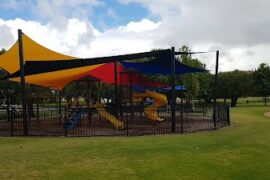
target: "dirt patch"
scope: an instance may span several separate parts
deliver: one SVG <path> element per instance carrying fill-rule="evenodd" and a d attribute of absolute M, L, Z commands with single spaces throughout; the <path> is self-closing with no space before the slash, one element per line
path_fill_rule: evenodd
<path fill-rule="evenodd" d="M 270 112 L 267 112 L 263 114 L 265 115 L 263 116 L 270 117 Z"/>

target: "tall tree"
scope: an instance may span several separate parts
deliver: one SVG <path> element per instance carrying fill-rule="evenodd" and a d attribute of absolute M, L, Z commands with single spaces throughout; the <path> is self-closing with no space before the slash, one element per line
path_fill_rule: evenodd
<path fill-rule="evenodd" d="M 218 97 L 226 99 L 229 98 L 231 99 L 231 107 L 235 107 L 237 103 L 238 98 L 241 97 L 245 96 L 249 96 L 252 91 L 253 87 L 253 80 L 252 76 L 253 76 L 252 72 L 248 71 L 244 71 L 234 70 L 236 71 L 224 72 L 223 72 L 219 74 L 218 93 Z"/>
<path fill-rule="evenodd" d="M 256 71 L 255 69 L 254 76 L 254 82 L 256 86 L 256 94 L 260 96 L 263 96 L 265 101 L 265 106 L 267 105 L 266 102 L 267 102 L 266 99 L 268 95 L 269 97 L 270 89 L 270 68 L 267 64 L 263 63 L 262 64 L 261 63 Z"/>
<path fill-rule="evenodd" d="M 193 73 L 191 74 L 187 74 L 183 76 L 183 82 L 186 87 L 187 91 L 185 93 L 187 100 L 191 101 L 196 98 L 199 94 L 201 88 L 199 78 L 199 76 L 204 73 Z M 191 55 L 192 54 L 182 54 L 178 60 L 182 63 L 192 67 L 200 68 L 205 69 L 205 64 L 204 64 L 197 59 L 193 59 Z M 181 53 L 182 52 L 190 52 L 190 49 L 186 46 L 185 45 L 180 48 Z M 206 88 L 208 88 L 209 87 L 203 86 Z M 207 91 L 206 89 L 205 91 Z"/>

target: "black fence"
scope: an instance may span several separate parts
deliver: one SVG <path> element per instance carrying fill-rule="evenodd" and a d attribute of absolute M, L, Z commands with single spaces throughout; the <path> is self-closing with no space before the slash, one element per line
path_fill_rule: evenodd
<path fill-rule="evenodd" d="M 176 111 L 175 126 L 173 126 L 171 106 L 165 106 L 156 110 L 156 109 L 145 111 L 145 104 L 125 104 L 121 106 L 110 105 L 104 106 L 97 106 L 89 108 L 82 107 L 70 108 L 61 107 L 63 108 L 36 107 L 35 106 L 27 112 L 28 117 L 27 119 L 28 135 L 31 136 L 130 136 L 163 134 L 180 133 L 185 133 L 215 129 L 230 125 L 229 107 L 225 106 L 218 106 L 215 113 L 213 107 L 209 105 L 184 106 L 176 105 Z M 0 136 L 24 136 L 24 121 L 22 115 L 22 109 L 19 107 L 0 108 Z M 216 118 L 212 115 L 216 113 Z"/>

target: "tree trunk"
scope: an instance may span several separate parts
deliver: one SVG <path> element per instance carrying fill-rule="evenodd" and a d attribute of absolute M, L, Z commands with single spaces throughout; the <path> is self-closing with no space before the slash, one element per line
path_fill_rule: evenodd
<path fill-rule="evenodd" d="M 237 104 L 238 97 L 231 97 L 231 107 L 236 107 L 236 102 Z"/>

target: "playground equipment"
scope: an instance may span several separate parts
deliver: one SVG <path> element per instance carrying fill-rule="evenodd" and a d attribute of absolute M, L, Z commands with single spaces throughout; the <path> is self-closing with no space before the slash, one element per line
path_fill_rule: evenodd
<path fill-rule="evenodd" d="M 128 54 L 113 56 L 90 58 L 78 58 L 64 55 L 50 50 L 36 43 L 19 30 L 18 33 L 18 40 L 11 49 L 0 56 L 0 67 L 8 72 L 9 75 L 1 79 L 8 79 L 17 82 L 21 82 L 21 106 L 16 106 L 15 110 L 9 108 L 10 104 L 5 108 L 0 109 L 0 135 L 26 135 L 59 135 L 84 136 L 107 135 L 137 135 L 192 132 L 222 127 L 230 124 L 229 107 L 223 107 L 217 106 L 216 99 L 217 89 L 215 88 L 214 103 L 205 105 L 203 104 L 199 111 L 191 111 L 184 109 L 182 100 L 180 106 L 176 102 L 176 75 L 182 75 L 188 73 L 201 72 L 205 72 L 205 69 L 196 68 L 190 67 L 178 61 L 176 56 L 181 55 L 191 56 L 192 54 L 205 53 L 209 52 L 175 52 L 175 48 Z M 28 96 L 24 87 L 26 82 L 30 84 L 53 88 L 59 92 L 55 104 L 52 100 L 42 104 L 38 101 L 35 107 L 27 104 Z M 166 111 L 158 111 L 160 107 L 167 103 L 166 97 L 154 92 L 147 92 L 133 96 L 133 91 L 136 91 L 135 86 L 139 86 L 143 91 L 164 87 L 163 83 L 152 81 L 152 74 L 156 75 L 160 74 L 171 77 L 170 84 L 166 85 L 165 87 L 170 87 L 170 105 L 166 106 Z M 84 86 L 77 87 L 78 94 L 74 94 L 74 87 L 68 88 L 66 92 L 72 94 L 70 98 L 66 97 L 63 106 L 61 104 L 62 100 L 61 96 L 64 91 L 60 92 L 68 83 L 79 80 L 85 82 Z M 146 96 L 154 100 L 153 104 L 145 107 L 145 103 L 136 104 L 136 101 L 141 103 Z M 216 51 L 216 72 L 215 87 L 218 82 L 218 67 L 219 51 Z M 111 85 L 106 91 L 100 90 L 100 82 L 114 85 L 114 89 Z M 100 97 L 100 93 L 104 93 L 103 96 L 111 100 L 101 105 Z M 161 123 L 154 123 L 150 121 L 144 121 L 145 117 L 155 122 L 164 121 Z M 17 116 L 16 111 L 23 112 Z M 108 121 L 108 123 L 98 123 L 101 121 Z M 117 130 L 125 126 L 125 130 Z M 204 113 L 206 110 L 213 113 Z M 63 131 L 63 125 L 65 129 L 71 129 Z M 24 64 L 23 71 L 20 70 Z M 160 117 L 165 117 L 166 121 Z M 36 108 L 36 111 L 30 110 Z M 113 126 L 108 125 L 110 122 Z M 15 105 L 19 104 L 15 101 Z M 68 104 L 69 106 L 62 107 Z M 95 103 L 96 107 L 92 104 Z"/>
<path fill-rule="evenodd" d="M 83 112 L 83 109 L 80 107 L 76 109 L 75 110 L 73 113 L 70 112 L 67 117 L 66 121 L 64 125 L 64 129 L 69 130 L 70 130 L 74 129 L 81 119 L 81 116 Z"/>
<path fill-rule="evenodd" d="M 123 129 L 124 127 L 124 123 L 113 115 L 108 112 L 105 108 L 105 104 L 101 104 L 100 89 L 100 80 L 96 78 L 89 76 L 85 76 L 75 81 L 77 91 L 73 94 L 69 96 L 69 103 L 68 101 L 69 107 L 77 107 L 77 108 L 72 115 L 69 115 L 64 126 L 66 130 L 67 129 L 74 129 L 76 125 L 80 120 L 83 112 L 81 107 L 86 107 L 83 109 L 87 110 L 88 108 L 88 118 L 90 122 L 92 117 L 92 112 L 96 112 L 102 117 L 106 120 L 110 122 L 116 129 Z M 96 82 L 98 95 L 97 93 L 97 103 L 93 104 L 92 100 L 93 94 L 90 92 L 92 92 L 92 88 L 93 82 Z M 81 89 L 79 87 L 80 82 L 84 82 L 87 86 L 87 90 Z M 97 111 L 92 111 L 89 109 L 94 109 Z M 81 94 L 80 91 L 84 91 Z M 84 100 L 84 104 L 82 104 L 83 102 Z"/>
<path fill-rule="evenodd" d="M 164 95 L 156 92 L 150 91 L 145 91 L 145 93 L 134 94 L 133 96 L 133 100 L 136 102 L 142 101 L 142 99 L 146 97 L 150 97 L 150 98 L 154 99 L 154 103 L 144 108 L 144 112 L 146 117 L 151 120 L 156 121 L 160 121 L 158 122 L 165 120 L 161 118 L 158 115 L 157 109 L 167 104 L 167 97 Z"/>
<path fill-rule="evenodd" d="M 123 129 L 124 127 L 124 123 L 118 119 L 113 115 L 106 111 L 105 107 L 104 109 L 104 104 L 98 104 L 93 106 L 97 107 L 96 108 L 96 109 L 100 116 L 101 116 L 107 120 L 113 125 L 114 125 L 116 129 Z"/>

